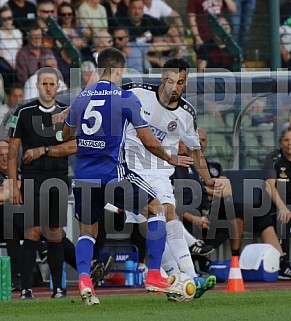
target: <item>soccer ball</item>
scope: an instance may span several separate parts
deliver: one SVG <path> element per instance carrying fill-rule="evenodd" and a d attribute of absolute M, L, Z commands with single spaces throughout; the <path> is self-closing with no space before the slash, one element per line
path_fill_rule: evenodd
<path fill-rule="evenodd" d="M 183 295 L 179 298 L 173 298 L 169 297 L 170 300 L 179 301 L 188 301 L 192 300 L 194 296 L 196 291 L 196 287 L 194 282 L 192 278 L 190 278 L 187 274 L 183 273 L 179 273 L 177 274 L 173 274 L 168 277 L 168 283 L 182 291 Z"/>

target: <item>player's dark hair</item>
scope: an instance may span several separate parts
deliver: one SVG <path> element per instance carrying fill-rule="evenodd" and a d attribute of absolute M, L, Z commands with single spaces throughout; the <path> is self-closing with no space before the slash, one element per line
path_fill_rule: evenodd
<path fill-rule="evenodd" d="M 37 82 L 39 82 L 41 75 L 45 73 L 54 74 L 56 76 L 57 80 L 58 83 L 61 78 L 62 80 L 62 76 L 59 70 L 54 69 L 56 68 L 49 67 L 45 67 L 40 69 L 36 72 L 37 78 Z"/>
<path fill-rule="evenodd" d="M 97 64 L 98 68 L 103 69 L 104 69 L 104 73 L 110 73 L 111 68 L 116 68 L 121 67 L 123 68 L 125 64 L 125 59 L 123 55 L 118 49 L 111 47 L 110 48 L 106 48 L 101 51 L 98 56 Z"/>
<path fill-rule="evenodd" d="M 164 64 L 163 69 L 163 73 L 167 71 L 172 71 L 176 73 L 183 71 L 183 70 L 188 74 L 190 70 L 190 65 L 188 62 L 181 58 L 171 58 Z"/>

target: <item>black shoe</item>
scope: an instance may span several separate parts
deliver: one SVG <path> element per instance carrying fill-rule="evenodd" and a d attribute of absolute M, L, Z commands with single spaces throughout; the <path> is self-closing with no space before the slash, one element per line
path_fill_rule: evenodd
<path fill-rule="evenodd" d="M 288 267 L 282 268 L 279 270 L 279 274 L 278 279 L 287 280 L 291 280 L 291 270 L 290 266 Z"/>
<path fill-rule="evenodd" d="M 35 299 L 35 297 L 34 297 L 31 289 L 23 289 L 21 292 L 21 300 L 31 299 Z"/>
<path fill-rule="evenodd" d="M 200 261 L 199 262 L 199 271 L 204 274 L 209 274 L 209 269 L 211 264 L 211 260 L 207 259 L 209 258 L 203 257 L 204 258 Z"/>
<path fill-rule="evenodd" d="M 91 272 L 91 276 L 94 289 L 98 284 L 98 282 L 102 280 L 108 273 L 111 267 L 114 262 L 114 258 L 112 256 L 108 256 L 108 257 L 102 260 L 96 260 L 92 262 Z"/>
<path fill-rule="evenodd" d="M 66 290 L 60 289 L 62 288 L 57 288 L 57 290 L 52 294 L 51 298 L 58 299 L 66 298 Z"/>
<path fill-rule="evenodd" d="M 280 279 L 291 280 L 291 268 L 290 263 L 287 258 L 286 255 L 280 257 L 280 267 L 279 274 L 278 278 Z"/>
<path fill-rule="evenodd" d="M 204 241 L 197 239 L 193 245 L 189 248 L 191 256 L 192 255 L 197 255 L 204 256 L 209 254 L 213 252 L 214 250 L 215 249 L 211 246 L 204 243 Z"/>

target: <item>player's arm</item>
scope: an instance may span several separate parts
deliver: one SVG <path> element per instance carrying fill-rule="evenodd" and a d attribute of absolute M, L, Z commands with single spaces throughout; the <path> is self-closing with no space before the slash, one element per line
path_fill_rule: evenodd
<path fill-rule="evenodd" d="M 193 160 L 194 166 L 199 175 L 204 179 L 205 185 L 213 189 L 221 190 L 224 188 L 224 184 L 221 180 L 213 178 L 211 178 L 206 161 L 202 152 L 200 149 L 191 149 L 187 148 L 188 154 Z"/>
<path fill-rule="evenodd" d="M 148 127 L 144 127 L 140 128 L 136 128 L 136 131 L 138 136 L 142 143 L 145 147 L 147 149 L 153 154 L 158 157 L 164 160 L 170 164 L 175 166 L 177 165 L 187 167 L 193 164 L 193 162 L 191 158 L 186 156 L 177 158 L 179 157 L 176 155 L 170 155 L 165 151 L 163 147 L 159 141 L 153 134 L 150 128 Z"/>
<path fill-rule="evenodd" d="M 12 186 L 8 188 L 11 188 L 12 193 L 10 194 L 11 196 L 11 202 L 14 204 L 18 204 L 16 205 L 22 204 L 22 198 L 19 187 L 18 180 L 18 166 L 19 150 L 21 142 L 21 139 L 13 137 L 10 137 L 9 141 L 8 162 L 8 176 L 12 185 Z"/>
<path fill-rule="evenodd" d="M 266 190 L 268 194 L 269 194 L 272 201 L 276 206 L 278 210 L 278 219 L 284 223 L 288 223 L 291 217 L 291 213 L 289 209 L 287 207 L 285 203 L 281 198 L 277 190 L 276 185 L 276 179 L 272 178 L 268 179 L 266 179 Z"/>

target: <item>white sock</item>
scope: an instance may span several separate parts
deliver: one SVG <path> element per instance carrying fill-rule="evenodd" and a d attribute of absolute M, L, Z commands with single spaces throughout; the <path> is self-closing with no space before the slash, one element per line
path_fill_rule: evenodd
<path fill-rule="evenodd" d="M 173 257 L 167 242 L 166 241 L 165 248 L 162 258 L 162 262 L 161 265 L 164 270 L 167 274 L 167 275 L 171 275 L 175 273 L 180 273 L 180 271 L 177 263 Z"/>
<path fill-rule="evenodd" d="M 167 235 L 167 243 L 172 254 L 179 267 L 180 271 L 185 273 L 192 278 L 197 277 L 191 256 L 189 250 L 186 240 L 183 234 L 183 226 L 179 220 L 173 220 L 166 223 Z"/>
<path fill-rule="evenodd" d="M 188 248 L 192 246 L 196 241 L 197 240 L 193 235 L 189 233 L 187 229 L 184 227 L 183 223 L 179 221 L 180 223 L 183 227 L 183 234 L 188 246 Z"/>

